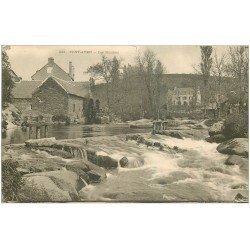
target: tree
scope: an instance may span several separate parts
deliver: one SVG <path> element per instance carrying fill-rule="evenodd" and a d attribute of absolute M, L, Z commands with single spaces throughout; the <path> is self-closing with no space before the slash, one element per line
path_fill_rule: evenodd
<path fill-rule="evenodd" d="M 231 46 L 228 51 L 228 55 L 226 63 L 225 69 L 227 76 L 232 77 L 237 81 L 233 90 L 234 94 L 233 102 L 237 102 L 239 106 L 240 110 L 244 110 L 244 105 L 247 105 L 248 101 L 248 93 L 249 71 L 249 48 L 245 46 Z"/>
<path fill-rule="evenodd" d="M 141 57 L 140 53 L 136 58 L 136 63 L 140 80 L 146 88 L 147 90 L 147 94 L 149 106 L 149 112 L 151 116 L 153 119 L 157 119 L 159 116 L 156 114 L 159 113 L 160 97 L 160 87 L 162 79 L 163 72 L 163 68 L 162 63 L 158 60 L 157 59 L 155 53 L 151 50 L 146 50 Z"/>
<path fill-rule="evenodd" d="M 88 68 L 87 72 L 91 74 L 93 78 L 98 79 L 102 79 L 105 81 L 106 93 L 107 105 L 107 109 L 109 118 L 110 120 L 110 111 L 111 107 L 110 92 L 114 93 L 113 92 L 113 88 L 114 86 L 117 82 L 119 78 L 119 70 L 121 62 L 121 61 L 114 57 L 113 60 L 108 59 L 106 56 L 102 56 L 102 60 L 98 63 L 93 65 Z M 112 98 L 115 96 L 111 96 Z"/>
<path fill-rule="evenodd" d="M 11 65 L 10 65 L 8 56 L 5 49 L 2 49 L 2 103 L 11 102 L 12 94 L 12 90 L 14 87 L 15 83 L 12 78 L 11 75 L 10 70 L 11 72 Z"/>
<path fill-rule="evenodd" d="M 90 99 L 89 100 L 86 111 L 86 122 L 87 124 L 91 124 L 95 123 L 96 117 L 96 111 L 94 106 L 94 102 L 92 98 Z"/>
<path fill-rule="evenodd" d="M 155 74 L 155 80 L 156 82 L 154 91 L 155 107 L 156 107 L 157 121 L 160 117 L 160 113 L 161 97 L 161 86 L 163 75 L 163 71 L 164 71 L 162 63 L 161 63 L 158 59 L 156 63 Z"/>
<path fill-rule="evenodd" d="M 209 97 L 209 87 L 208 89 L 209 80 L 213 63 L 212 54 L 213 50 L 212 46 L 200 46 L 201 54 L 201 61 L 199 66 L 200 70 L 201 73 L 203 77 L 204 87 L 204 96 L 203 94 L 205 109 L 205 114 L 206 112 L 206 107 L 208 103 Z"/>
<path fill-rule="evenodd" d="M 222 82 L 225 71 L 225 54 L 223 54 L 219 57 L 215 50 L 214 58 L 213 62 L 214 60 L 213 74 L 216 78 L 217 84 L 216 83 L 216 88 L 215 90 L 217 94 L 218 92 L 218 98 L 216 98 L 217 103 L 218 107 L 218 117 L 220 117 L 221 102 L 222 88 Z"/>

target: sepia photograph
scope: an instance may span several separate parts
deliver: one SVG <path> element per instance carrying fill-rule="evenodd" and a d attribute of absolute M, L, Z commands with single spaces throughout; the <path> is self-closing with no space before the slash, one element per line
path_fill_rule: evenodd
<path fill-rule="evenodd" d="M 2 202 L 22 203 L 51 202 L 238 202 L 248 202 L 248 147 L 248 100 L 249 66 L 249 47 L 240 45 L 166 46 L 21 46 L 4 45 L 2 51 Z"/>

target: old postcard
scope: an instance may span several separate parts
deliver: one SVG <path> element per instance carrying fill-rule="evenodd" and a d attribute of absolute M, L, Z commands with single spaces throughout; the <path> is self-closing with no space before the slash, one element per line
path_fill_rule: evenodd
<path fill-rule="evenodd" d="M 147 202 L 248 202 L 248 110 L 249 50 L 248 46 L 73 46 L 13 46 L 2 46 L 2 202 Z"/>

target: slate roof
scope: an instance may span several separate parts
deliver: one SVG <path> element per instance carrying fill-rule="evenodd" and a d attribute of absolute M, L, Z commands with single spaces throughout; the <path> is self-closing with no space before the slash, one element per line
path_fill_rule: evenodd
<path fill-rule="evenodd" d="M 31 76 L 32 80 L 41 81 L 42 81 L 46 80 L 49 76 L 54 76 L 58 78 L 62 79 L 66 81 L 71 81 L 73 80 L 68 73 L 67 73 L 60 67 L 54 62 L 52 64 L 48 63 L 39 70 L 37 70 L 35 74 Z M 52 69 L 50 73 L 47 72 L 47 68 L 49 67 L 53 68 Z"/>
<path fill-rule="evenodd" d="M 61 79 L 54 77 L 49 77 L 44 81 L 21 81 L 20 83 L 16 83 L 15 86 L 13 90 L 13 98 L 32 98 L 32 94 L 50 78 L 51 78 L 56 82 L 69 94 L 85 98 L 89 98 L 90 96 L 90 86 L 89 82 L 83 82 L 65 81 Z"/>
<path fill-rule="evenodd" d="M 35 88 L 33 88 L 33 94 L 37 89 L 38 91 L 38 87 L 42 87 L 42 85 L 46 83 L 48 79 L 52 78 L 52 79 L 64 89 L 66 93 L 84 98 L 89 98 L 90 96 L 90 86 L 89 82 L 83 82 L 65 81 L 63 80 L 52 76 L 48 77 L 48 78 Z"/>
<path fill-rule="evenodd" d="M 90 86 L 89 82 L 83 82 L 65 81 L 64 80 L 54 77 L 50 77 L 53 79 L 69 94 L 85 98 L 89 98 L 90 96 Z M 45 80 L 44 82 L 46 82 Z"/>
<path fill-rule="evenodd" d="M 181 95 L 193 95 L 194 93 L 194 89 L 192 88 L 175 88 L 173 92 L 174 94 Z"/>
<path fill-rule="evenodd" d="M 35 89 L 42 84 L 42 81 L 23 81 L 16 83 L 12 93 L 13 94 L 13 98 L 32 98 L 32 94 Z"/>

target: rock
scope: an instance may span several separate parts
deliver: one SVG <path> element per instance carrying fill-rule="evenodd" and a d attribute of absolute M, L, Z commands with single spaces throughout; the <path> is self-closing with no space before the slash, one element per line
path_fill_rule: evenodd
<path fill-rule="evenodd" d="M 71 170 L 76 168 L 80 169 L 85 172 L 89 171 L 90 169 L 87 165 L 86 161 L 84 160 L 77 160 L 79 161 L 74 161 L 68 162 L 65 166 L 66 169 L 70 171 L 72 171 L 70 170 L 75 171 L 73 170 Z"/>
<path fill-rule="evenodd" d="M 87 174 L 89 177 L 90 182 L 94 183 L 98 183 L 102 181 L 102 178 L 100 174 L 93 170 L 89 171 L 88 170 Z"/>
<path fill-rule="evenodd" d="M 21 191 L 21 200 L 24 201 L 78 201 L 78 193 L 86 184 L 79 176 L 77 173 L 71 171 L 63 170 L 59 171 L 55 171 L 45 172 L 30 174 L 25 175 L 23 179 L 25 184 L 23 189 Z"/>
<path fill-rule="evenodd" d="M 233 155 L 233 154 L 245 157 L 248 157 L 248 138 L 235 138 L 230 140 L 229 140 L 222 143 L 218 145 L 217 149 L 220 153 L 224 154 L 228 154 Z"/>
<path fill-rule="evenodd" d="M 89 169 L 83 162 L 71 162 L 71 163 L 66 165 L 65 168 L 69 171 L 71 171 L 77 173 L 79 177 L 83 179 L 85 182 L 89 184 L 90 183 L 90 179 L 88 174 L 86 173 L 90 170 Z"/>
<path fill-rule="evenodd" d="M 90 182 L 97 182 L 97 181 L 99 182 L 107 178 L 106 173 L 104 169 L 88 161 L 84 161 L 84 162 L 88 168 L 89 169 L 86 173 L 88 174 Z"/>
<path fill-rule="evenodd" d="M 240 156 L 236 155 L 230 155 L 225 162 L 226 165 L 237 165 L 241 166 L 243 164 L 243 160 Z"/>
<path fill-rule="evenodd" d="M 36 175 L 38 176 L 31 176 L 23 178 L 24 182 L 24 184 L 19 193 L 19 197 L 21 202 L 59 202 L 72 201 L 70 194 L 66 191 L 61 189 L 47 176 L 42 176 Z"/>
<path fill-rule="evenodd" d="M 240 193 L 238 193 L 235 197 L 234 201 L 237 202 L 248 202 L 248 198 L 244 196 Z"/>
<path fill-rule="evenodd" d="M 216 143 L 221 143 L 225 141 L 226 139 L 224 135 L 220 134 L 216 134 L 214 135 L 209 137 L 205 139 L 206 141 L 211 143 L 215 142 Z"/>
<path fill-rule="evenodd" d="M 176 131 L 163 131 L 162 134 L 164 135 L 173 137 L 179 139 L 183 139 L 182 134 L 181 136 L 180 132 Z"/>
<path fill-rule="evenodd" d="M 107 169 L 111 169 L 119 167 L 118 166 L 118 161 L 115 159 L 114 159 L 107 155 L 97 155 L 97 165 L 101 167 L 103 167 Z"/>
<path fill-rule="evenodd" d="M 55 137 L 51 137 L 51 138 L 34 139 L 32 139 L 25 141 L 25 145 L 28 147 L 52 147 L 55 143 L 56 145 L 56 139 Z"/>
<path fill-rule="evenodd" d="M 61 150 L 53 148 L 47 147 L 39 147 L 39 150 L 44 151 L 48 153 L 53 156 L 57 156 L 67 159 L 73 158 L 73 155 L 71 153 Z"/>
<path fill-rule="evenodd" d="M 209 135 L 212 136 L 217 134 L 221 134 L 223 130 L 224 126 L 224 122 L 223 121 L 219 121 L 219 122 L 213 124 L 209 130 Z"/>
<path fill-rule="evenodd" d="M 122 160 L 121 158 L 119 162 L 121 167 L 126 167 L 127 166 L 129 162 L 127 157 L 123 157 Z"/>

